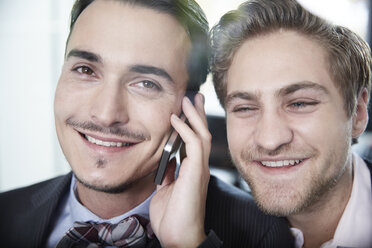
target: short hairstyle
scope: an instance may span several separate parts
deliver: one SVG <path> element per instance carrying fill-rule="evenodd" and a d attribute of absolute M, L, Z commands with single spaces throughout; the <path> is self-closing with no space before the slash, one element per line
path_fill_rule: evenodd
<path fill-rule="evenodd" d="M 217 25 L 212 28 L 211 33 L 212 52 L 211 67 L 215 89 L 221 104 L 224 108 L 226 93 L 227 74 L 235 53 L 245 40 L 255 37 L 275 32 L 281 29 L 294 31 L 316 41 L 325 49 L 327 56 L 329 72 L 333 81 L 343 97 L 346 111 L 349 118 L 354 113 L 356 106 L 357 99 L 363 89 L 367 89 L 369 95 L 371 87 L 371 70 L 372 66 L 371 51 L 367 43 L 355 33 L 344 27 L 334 25 L 319 17 L 309 12 L 294 0 L 251 0 L 240 5 L 238 9 L 227 13 L 222 17 Z"/>
<path fill-rule="evenodd" d="M 200 85 L 204 83 L 209 72 L 210 43 L 209 42 L 209 26 L 205 14 L 199 5 L 193 0 L 114 0 L 116 1 L 141 6 L 152 9 L 159 12 L 169 14 L 178 20 L 178 21 L 184 28 L 191 41 L 192 46 L 187 63 L 187 69 L 189 78 L 187 88 L 190 91 L 199 91 Z M 70 30 L 66 44 L 66 48 L 76 21 L 85 8 L 87 8 L 94 0 L 76 0 L 71 11 Z"/>

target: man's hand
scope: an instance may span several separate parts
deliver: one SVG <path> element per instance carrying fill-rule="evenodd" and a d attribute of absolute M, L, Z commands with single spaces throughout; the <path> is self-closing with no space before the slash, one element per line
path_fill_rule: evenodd
<path fill-rule="evenodd" d="M 208 162 L 211 145 L 211 135 L 208 130 L 207 120 L 204 109 L 204 96 L 198 93 L 195 98 L 195 108 L 187 97 L 184 98 L 182 104 L 183 111 L 191 126 L 189 126 L 180 120 L 176 115 L 172 115 L 171 120 L 172 125 L 181 137 L 185 144 L 186 156 L 182 162 L 177 180 L 174 180 L 174 168 L 168 170 L 162 184 L 157 187 L 157 191 L 151 201 L 150 208 L 150 219 L 153 230 L 163 247 L 196 247 L 205 239 L 204 224 L 206 198 L 209 179 L 209 173 Z"/>

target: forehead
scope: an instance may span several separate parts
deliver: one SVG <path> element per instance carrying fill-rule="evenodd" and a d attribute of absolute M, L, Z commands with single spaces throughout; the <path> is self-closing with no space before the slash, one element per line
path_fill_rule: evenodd
<path fill-rule="evenodd" d="M 93 52 L 101 56 L 103 61 L 122 66 L 133 64 L 148 64 L 166 69 L 171 74 L 178 74 L 186 72 L 186 62 L 191 46 L 190 40 L 181 24 L 172 16 L 146 7 L 126 3 L 118 1 L 108 1 L 96 0 L 83 11 L 76 22 L 67 45 L 66 54 L 73 49 L 86 50 Z"/>
<path fill-rule="evenodd" d="M 228 71 L 227 82 L 227 93 L 238 90 L 242 90 L 264 92 L 272 92 L 295 83 L 307 81 L 321 85 L 327 88 L 335 89 L 334 85 L 329 72 L 329 67 L 325 50 L 318 42 L 296 32 L 287 30 L 283 30 L 246 40 L 243 44 L 237 51 L 232 61 L 232 63 Z"/>

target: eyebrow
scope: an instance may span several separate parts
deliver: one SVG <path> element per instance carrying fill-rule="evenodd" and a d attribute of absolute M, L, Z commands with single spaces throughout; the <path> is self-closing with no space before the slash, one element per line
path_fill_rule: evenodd
<path fill-rule="evenodd" d="M 312 89 L 318 91 L 320 91 L 325 94 L 329 94 L 329 92 L 327 88 L 319 84 L 313 82 L 307 81 L 303 81 L 301 82 L 300 82 L 284 87 L 278 91 L 276 95 L 279 96 L 284 96 L 292 94 L 300 90 Z"/>
<path fill-rule="evenodd" d="M 173 83 L 174 83 L 174 80 L 172 78 L 164 69 L 157 67 L 145 65 L 134 65 L 130 67 L 130 71 L 142 74 L 151 74 L 159 76 L 164 78 Z"/>
<path fill-rule="evenodd" d="M 289 95 L 295 93 L 296 91 L 309 89 L 313 89 L 329 95 L 329 90 L 325 87 L 316 83 L 315 83 L 308 81 L 302 81 L 279 89 L 275 95 L 280 97 Z M 240 99 L 250 101 L 258 101 L 260 97 L 260 94 L 254 94 L 249 92 L 243 91 L 236 91 L 231 93 L 226 97 L 225 102 L 225 106 L 228 106 L 232 102 L 237 99 Z"/>
<path fill-rule="evenodd" d="M 259 97 L 260 96 L 249 92 L 240 91 L 236 91 L 231 93 L 226 97 L 225 102 L 225 106 L 228 106 L 232 102 L 237 99 L 248 100 L 248 101 L 251 100 L 257 101 Z"/>
<path fill-rule="evenodd" d="M 70 57 L 74 57 L 81 58 L 87 60 L 91 62 L 95 62 L 102 63 L 102 58 L 98 55 L 94 53 L 82 50 L 77 49 L 73 49 L 67 54 L 66 59 L 66 60 L 70 58 Z"/>

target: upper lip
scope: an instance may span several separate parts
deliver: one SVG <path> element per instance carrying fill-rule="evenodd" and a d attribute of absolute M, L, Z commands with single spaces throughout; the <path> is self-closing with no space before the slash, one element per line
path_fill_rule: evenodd
<path fill-rule="evenodd" d="M 111 137 L 108 135 L 102 136 L 102 134 L 93 134 L 88 132 L 82 131 L 77 130 L 80 134 L 89 136 L 95 139 L 100 140 L 106 142 L 112 142 L 129 143 L 138 143 L 142 141 L 144 140 L 135 139 L 126 137 Z"/>

